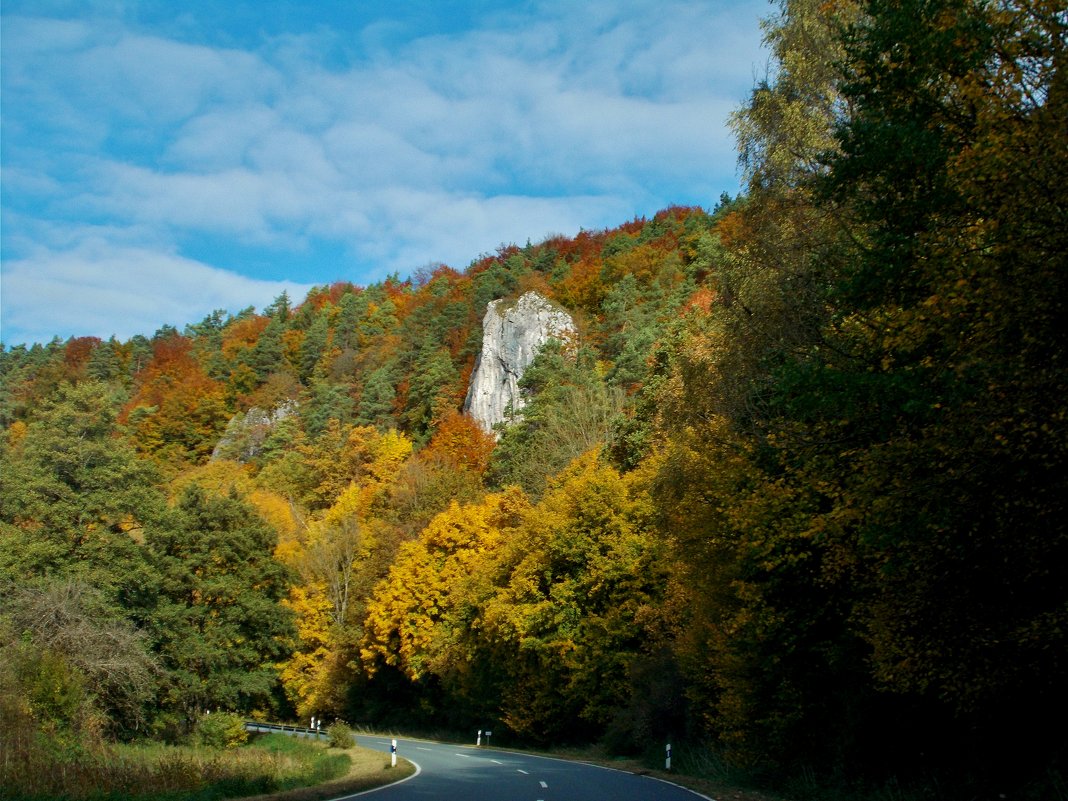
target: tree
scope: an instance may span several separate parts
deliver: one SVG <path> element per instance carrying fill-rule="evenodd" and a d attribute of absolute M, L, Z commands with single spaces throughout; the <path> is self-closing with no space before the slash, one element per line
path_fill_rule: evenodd
<path fill-rule="evenodd" d="M 108 341 L 99 343 L 92 351 L 86 367 L 88 377 L 107 382 L 117 380 L 123 377 L 122 362 L 119 354 L 120 346 L 113 336 Z"/>
<path fill-rule="evenodd" d="M 282 316 L 271 315 L 269 321 L 256 340 L 255 344 L 247 356 L 248 364 L 261 382 L 267 380 L 271 374 L 285 371 L 287 367 L 283 345 L 283 335 L 287 329 Z"/>
<path fill-rule="evenodd" d="M 520 420 L 504 430 L 493 456 L 488 476 L 490 482 L 498 486 L 516 483 L 534 497 L 540 496 L 547 478 L 562 469 L 573 459 L 610 441 L 616 420 L 623 406 L 622 391 L 606 385 L 599 365 L 595 363 L 592 352 L 585 350 L 572 359 L 559 343 L 550 342 L 543 347 L 520 381 L 520 386 L 527 399 Z"/>
<path fill-rule="evenodd" d="M 309 382 L 326 350 L 329 338 L 329 322 L 328 317 L 324 312 L 316 314 L 307 330 L 300 348 L 299 361 L 299 377 L 305 384 Z"/>
<path fill-rule="evenodd" d="M 895 692 L 923 697 L 925 710 L 952 715 L 962 730 L 983 732 L 971 755 L 952 755 L 990 781 L 998 774 L 990 755 L 1012 748 L 1031 759 L 1052 753 L 1048 744 L 1006 734 L 1027 728 L 1020 710 L 1054 709 L 1066 702 L 1057 674 L 1064 668 L 1065 572 L 1067 541 L 1064 477 L 1049 467 L 1063 460 L 1068 444 L 1061 426 L 1066 392 L 1064 313 L 1065 237 L 1064 132 L 1068 116 L 1063 70 L 1068 22 L 1042 2 L 989 4 L 964 2 L 870 4 L 866 18 L 845 37 L 848 70 L 842 91 L 854 108 L 826 181 L 829 198 L 849 209 L 858 244 L 833 299 L 843 312 L 829 338 L 850 360 L 832 374 L 807 364 L 791 376 L 804 404 L 818 392 L 814 432 L 832 425 L 848 438 L 834 478 L 843 504 L 862 511 L 854 529 L 861 572 L 871 591 L 859 604 L 877 678 Z"/>
<path fill-rule="evenodd" d="M 178 500 L 172 525 L 151 533 L 146 544 L 161 581 L 155 604 L 145 610 L 145 621 L 168 676 L 161 704 L 195 719 L 199 712 L 216 707 L 245 712 L 268 705 L 277 677 L 275 664 L 287 655 L 294 632 L 291 612 L 280 603 L 288 591 L 290 572 L 272 557 L 277 536 L 239 496 L 213 497 L 191 484 Z"/>
<path fill-rule="evenodd" d="M 852 0 L 839 0 L 829 3 L 818 0 L 778 0 L 779 15 L 763 20 L 764 43 L 772 49 L 775 68 L 773 75 L 759 82 L 747 103 L 730 118 L 738 144 L 739 160 L 747 175 L 751 189 L 779 191 L 804 188 L 814 173 L 822 169 L 826 156 L 837 149 L 835 126 L 849 111 L 840 91 L 840 64 L 845 54 L 839 31 L 859 16 L 858 4 Z"/>
<path fill-rule="evenodd" d="M 447 349 L 439 346 L 424 346 L 416 358 L 409 387 L 406 421 L 408 430 L 425 437 L 433 425 L 441 420 L 459 405 L 458 374 Z"/>
<path fill-rule="evenodd" d="M 394 424 L 393 414 L 396 390 L 395 367 L 388 363 L 371 371 L 365 380 L 360 397 L 355 421 L 362 425 L 371 425 L 384 428 Z"/>
<path fill-rule="evenodd" d="M 1027 739 L 1020 710 L 1062 708 L 1065 695 L 1053 677 L 1063 666 L 1064 488 L 1057 470 L 1066 444 L 1055 421 L 1064 415 L 1063 333 L 1052 322 L 1063 317 L 1063 208 L 1064 96 L 1058 86 L 1065 22 L 1041 3 L 871 2 L 839 17 L 844 33 L 831 32 L 841 59 L 813 63 L 804 37 L 807 3 L 789 3 L 775 40 L 788 44 L 775 103 L 807 102 L 806 113 L 762 116 L 772 105 L 748 107 L 745 136 L 759 134 L 750 196 L 719 221 L 716 232 L 726 255 L 714 280 L 715 301 L 682 337 L 661 390 L 662 498 L 688 511 L 666 525 L 703 550 L 695 565 L 716 581 L 696 584 L 695 612 L 706 658 L 686 660 L 710 677 L 706 698 L 713 729 L 742 758 L 883 776 L 928 754 L 957 786 L 992 786 L 1017 779 L 998 774 L 1005 753 L 1041 772 L 1061 744 Z M 801 68 L 816 70 L 812 86 L 791 86 Z M 835 124 L 833 146 L 809 146 L 824 138 L 828 121 Z M 816 119 L 816 137 L 790 120 Z"/>
<path fill-rule="evenodd" d="M 643 490 L 589 453 L 576 460 L 551 484 L 543 501 L 524 515 L 498 558 L 501 589 L 486 601 L 477 619 L 485 641 L 495 644 L 499 658 L 505 657 L 508 673 L 501 700 L 501 719 L 514 731 L 540 742 L 602 735 L 631 697 L 635 667 L 644 662 L 646 645 L 658 641 L 646 627 L 660 621 L 655 612 L 666 590 L 667 574 L 660 544 L 645 528 L 649 507 Z"/>
<path fill-rule="evenodd" d="M 138 543 L 161 516 L 163 498 L 154 485 L 157 476 L 151 466 L 139 460 L 130 446 L 115 433 L 118 398 L 110 386 L 91 380 L 61 388 L 56 398 L 44 406 L 18 443 L 0 442 L 4 465 L 0 480 L 3 534 L 0 538 L 0 574 L 12 581 L 61 573 L 69 577 L 80 576 L 93 585 L 105 589 L 116 599 L 137 597 L 144 574 L 144 556 Z"/>
<path fill-rule="evenodd" d="M 108 717 L 111 728 L 121 731 L 133 731 L 144 727 L 149 705 L 154 702 L 160 674 L 159 668 L 148 650 L 148 641 L 101 592 L 78 580 L 57 578 L 46 583 L 5 586 L 3 594 L 5 614 L 13 630 L 19 633 L 23 643 L 61 658 L 84 679 L 84 691 Z"/>
<path fill-rule="evenodd" d="M 153 359 L 139 375 L 139 386 L 124 410 L 121 421 L 129 425 L 140 450 L 155 457 L 161 465 L 169 467 L 208 458 L 229 418 L 225 404 L 225 387 L 207 376 L 192 354 L 192 341 L 175 333 L 157 338 L 153 345 Z"/>
<path fill-rule="evenodd" d="M 422 452 L 423 457 L 427 459 L 439 458 L 455 469 L 468 470 L 478 476 L 484 475 L 495 444 L 495 438 L 486 432 L 470 417 L 454 411 L 445 416 L 436 427 L 433 435 L 427 446 Z"/>
<path fill-rule="evenodd" d="M 461 506 L 455 502 L 433 519 L 417 539 L 403 545 L 386 578 L 376 586 L 367 608 L 366 628 L 359 653 L 365 670 L 374 678 L 392 668 L 403 674 L 420 691 L 441 704 L 436 717 L 468 726 L 481 717 L 495 715 L 504 662 L 490 657 L 481 638 L 482 607 L 496 590 L 498 551 L 528 506 L 521 492 L 515 489 L 487 497 L 481 502 Z M 435 698 L 437 684 L 444 686 L 445 697 Z"/>

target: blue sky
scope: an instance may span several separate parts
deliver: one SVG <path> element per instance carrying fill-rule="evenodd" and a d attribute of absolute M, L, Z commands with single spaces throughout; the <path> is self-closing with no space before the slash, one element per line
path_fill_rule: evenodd
<path fill-rule="evenodd" d="M 713 206 L 722 191 L 738 192 L 739 173 L 726 119 L 767 69 L 758 21 L 773 10 L 766 0 L 547 0 L 543 2 L 349 1 L 174 2 L 161 0 L 3 0 L 0 24 L 0 180 L 0 337 L 6 346 L 72 336 L 126 337 L 198 321 L 214 309 L 263 308 L 284 289 L 298 301 L 311 286 L 346 280 L 363 285 L 441 262 L 459 269 L 498 246 L 613 226 L 672 204 Z"/>

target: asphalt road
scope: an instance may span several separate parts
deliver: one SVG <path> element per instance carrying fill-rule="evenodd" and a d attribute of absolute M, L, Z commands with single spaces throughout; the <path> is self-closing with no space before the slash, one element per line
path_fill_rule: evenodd
<path fill-rule="evenodd" d="M 576 762 L 495 750 L 486 747 L 462 746 L 398 738 L 397 755 L 417 764 L 417 774 L 403 782 L 345 798 L 360 799 L 371 796 L 371 801 L 696 801 L 707 796 L 652 778 Z M 358 736 L 358 745 L 390 753 L 390 739 L 378 736 Z"/>

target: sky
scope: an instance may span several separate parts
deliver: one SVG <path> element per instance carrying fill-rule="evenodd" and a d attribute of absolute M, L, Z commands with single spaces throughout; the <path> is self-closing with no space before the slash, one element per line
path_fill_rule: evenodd
<path fill-rule="evenodd" d="M 727 119 L 768 69 L 758 21 L 773 10 L 766 0 L 531 0 L 516 2 L 425 0 L 3 0 L 0 10 L 0 340 L 6 346 L 79 336 L 127 338 L 199 321 L 214 310 L 263 309 L 284 290 L 298 303 L 310 288 L 347 280 L 361 286 L 442 263 L 460 270 L 497 247 L 615 226 L 674 204 L 713 207 L 722 193 L 737 194 L 741 180 Z"/>

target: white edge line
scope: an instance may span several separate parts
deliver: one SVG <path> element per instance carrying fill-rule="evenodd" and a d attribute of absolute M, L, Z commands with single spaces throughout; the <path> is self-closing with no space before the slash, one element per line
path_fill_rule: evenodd
<path fill-rule="evenodd" d="M 645 775 L 646 778 L 676 787 L 683 790 L 691 793 L 707 801 L 716 801 L 711 797 L 703 794 L 691 788 L 676 783 L 669 780 L 649 775 Z"/>
<path fill-rule="evenodd" d="M 412 760 L 407 760 L 416 768 L 414 773 L 402 779 L 378 787 L 348 795 L 336 797 L 328 801 L 345 801 L 348 799 L 364 796 L 386 789 L 397 786 L 417 777 L 421 772 L 421 766 Z"/>

